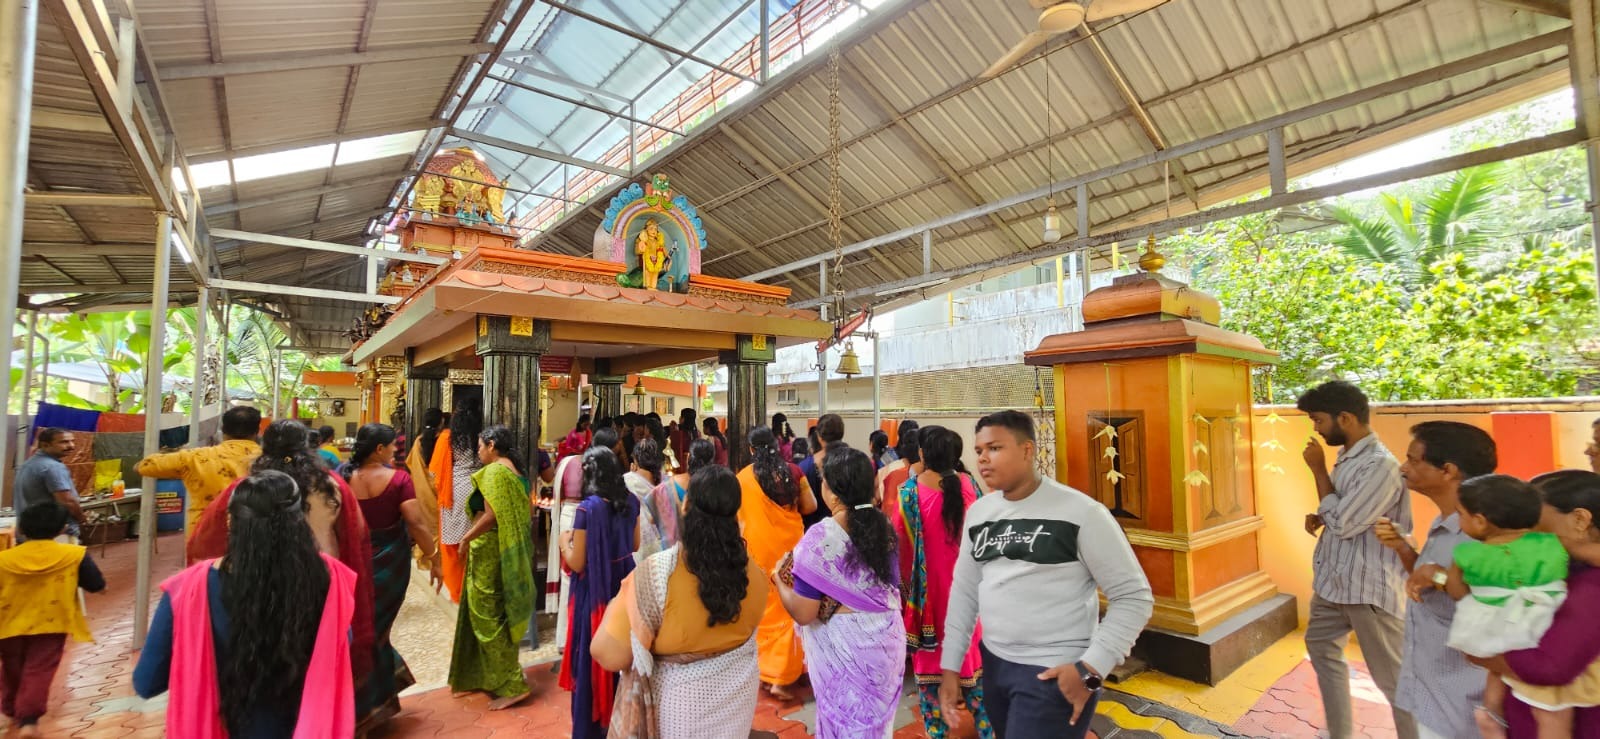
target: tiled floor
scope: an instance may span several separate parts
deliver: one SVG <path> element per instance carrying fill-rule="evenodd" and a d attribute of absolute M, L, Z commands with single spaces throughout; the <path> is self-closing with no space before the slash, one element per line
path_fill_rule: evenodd
<path fill-rule="evenodd" d="M 1322 724 L 1315 683 L 1297 633 L 1278 643 L 1216 687 L 1199 686 L 1156 673 L 1145 673 L 1117 687 L 1134 696 L 1102 701 L 1095 728 L 1107 739 L 1216 735 L 1217 724 L 1248 737 L 1315 737 Z M 40 725 L 46 736 L 91 739 L 118 737 L 161 737 L 166 700 L 142 701 L 132 694 L 131 673 L 137 656 L 131 651 L 136 545 L 129 543 L 92 551 L 107 577 L 108 592 L 88 597 L 90 625 L 98 641 L 91 644 L 71 644 L 53 685 L 51 710 Z M 527 671 L 535 694 L 525 705 L 503 712 L 487 712 L 485 696 L 457 699 L 438 686 L 453 629 L 453 613 L 419 592 L 408 601 L 395 641 L 413 663 L 420 685 L 402 700 L 403 713 L 376 735 L 382 737 L 457 737 L 532 736 L 556 739 L 570 736 L 570 696 L 557 687 L 550 663 L 531 666 Z M 811 736 L 807 728 L 814 712 L 808 701 L 780 704 L 764 695 L 758 704 L 754 726 L 761 736 L 797 739 Z M 1375 739 L 1394 736 L 1387 708 L 1357 661 L 1355 687 L 1359 736 Z M 182 562 L 181 540 L 173 536 L 161 537 L 153 581 L 157 583 L 178 570 Z M 923 736 L 912 696 L 907 696 L 898 719 L 897 739 Z M 974 737 L 969 721 L 959 736 Z"/>

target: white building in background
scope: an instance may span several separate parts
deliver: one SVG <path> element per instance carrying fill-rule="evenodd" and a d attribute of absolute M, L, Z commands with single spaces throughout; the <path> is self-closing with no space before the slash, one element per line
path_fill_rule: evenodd
<path fill-rule="evenodd" d="M 878 362 L 881 367 L 880 403 L 885 418 L 974 417 L 998 408 L 1033 408 L 1036 383 L 1050 405 L 1054 401 L 1048 374 L 1022 364 L 1022 355 L 1052 334 L 1081 330 L 1082 283 L 1070 257 L 1058 264 L 1052 262 L 966 288 L 873 318 L 871 329 L 879 333 Z M 785 412 L 797 429 L 804 428 L 806 420 L 820 416 L 818 357 L 813 344 L 779 348 L 776 362 L 768 368 L 768 413 Z M 863 373 L 851 379 L 834 373 L 844 346 L 836 346 L 827 353 L 828 409 L 853 419 L 871 416 L 874 366 L 871 340 L 859 339 L 853 342 Z M 726 411 L 726 373 L 719 368 L 711 388 L 717 416 Z M 1109 285 L 1115 274 L 1108 271 L 1091 276 L 1091 289 Z"/>

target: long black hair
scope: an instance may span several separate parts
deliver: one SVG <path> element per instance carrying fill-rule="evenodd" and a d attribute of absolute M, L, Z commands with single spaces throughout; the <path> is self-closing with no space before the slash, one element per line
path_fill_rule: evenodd
<path fill-rule="evenodd" d="M 501 456 L 509 460 L 519 475 L 527 475 L 527 468 L 516 448 L 514 435 L 506 425 L 496 424 L 486 428 L 480 433 L 479 438 L 483 444 L 490 446 Z"/>
<path fill-rule="evenodd" d="M 623 480 L 622 466 L 614 451 L 608 448 L 596 446 L 585 452 L 582 463 L 584 491 L 584 496 L 595 495 L 606 501 L 616 513 L 625 512 L 628 499 L 631 495 Z"/>
<path fill-rule="evenodd" d="M 653 484 L 659 483 L 663 466 L 665 461 L 659 445 L 654 439 L 646 438 L 637 442 L 633 448 L 632 459 L 634 465 L 649 473 Z"/>
<path fill-rule="evenodd" d="M 292 475 L 274 469 L 252 474 L 237 484 L 227 507 L 231 517 L 226 554 L 220 569 L 225 578 L 221 599 L 231 622 L 225 655 L 216 665 L 222 715 L 230 734 L 237 736 L 247 731 L 253 713 L 263 708 L 291 716 L 298 712 L 305 680 L 330 583 L 330 574 L 319 553 L 306 520 L 302 489 Z M 304 447 L 304 434 L 296 440 Z"/>
<path fill-rule="evenodd" d="M 430 462 L 437 440 L 438 434 L 443 422 L 443 413 L 439 408 L 433 407 L 425 410 L 422 418 L 423 428 L 417 433 L 417 445 L 422 451 L 424 463 Z"/>
<path fill-rule="evenodd" d="M 783 441 L 789 441 L 795 439 L 795 435 L 789 424 L 785 413 L 780 412 L 773 414 L 770 429 L 778 440 Z"/>
<path fill-rule="evenodd" d="M 741 501 L 740 486 L 734 473 L 726 467 L 712 464 L 696 471 L 691 478 L 690 487 L 694 492 L 689 496 L 681 534 L 685 566 L 697 578 L 699 595 L 709 614 L 707 626 L 713 627 L 720 623 L 734 623 L 738 618 L 749 586 L 747 549 L 737 517 Z"/>
<path fill-rule="evenodd" d="M 920 456 L 918 439 L 919 427 L 912 421 L 902 423 L 895 448 L 898 457 L 909 465 L 917 463 L 921 460 Z M 907 428 L 907 423 L 914 424 Z"/>
<path fill-rule="evenodd" d="M 942 426 L 925 426 L 916 431 L 921 461 L 925 469 L 939 475 L 942 498 L 941 515 L 946 532 L 952 540 L 960 540 L 966 507 L 960 475 L 962 466 L 960 459 L 963 441 L 959 434 Z"/>
<path fill-rule="evenodd" d="M 484 426 L 481 399 L 469 397 L 462 400 L 451 417 L 450 426 L 452 448 L 459 452 L 469 453 L 472 460 L 476 461 L 476 444 Z"/>
<path fill-rule="evenodd" d="M 704 436 L 709 437 L 713 437 L 722 441 L 726 446 L 726 437 L 716 419 L 707 416 L 702 423 L 702 428 Z"/>
<path fill-rule="evenodd" d="M 875 473 L 867 453 L 842 445 L 834 445 L 825 453 L 823 465 L 823 482 L 846 509 L 848 534 L 862 564 L 869 568 L 882 584 L 892 583 L 894 576 L 892 568 L 898 567 L 895 556 L 895 537 L 887 518 L 874 502 Z"/>
<path fill-rule="evenodd" d="M 616 429 L 606 425 L 595 430 L 592 438 L 590 448 L 601 447 L 611 449 L 615 452 L 615 448 L 619 441 L 619 435 Z"/>
<path fill-rule="evenodd" d="M 708 438 L 699 438 L 690 444 L 686 462 L 686 471 L 692 476 L 698 471 L 715 463 L 716 455 L 716 444 Z"/>
<path fill-rule="evenodd" d="M 888 437 L 887 433 L 881 430 L 874 430 L 869 435 L 869 451 L 871 456 L 875 460 L 881 457 L 888 449 Z"/>
<path fill-rule="evenodd" d="M 251 473 L 271 471 L 283 472 L 292 478 L 301 492 L 299 497 L 303 506 L 309 505 L 308 495 L 313 492 L 323 495 L 337 511 L 342 503 L 340 493 L 319 457 L 311 452 L 310 429 L 300 422 L 291 420 L 279 420 L 271 423 L 261 437 L 262 452 L 252 464 Z"/>
<path fill-rule="evenodd" d="M 678 427 L 681 433 L 690 441 L 700 438 L 700 429 L 697 424 L 696 421 L 698 415 L 694 409 L 687 407 L 681 410 Z"/>
<path fill-rule="evenodd" d="M 799 487 L 794 478 L 789 462 L 781 457 L 771 428 L 758 426 L 749 433 L 748 440 L 753 452 L 753 472 L 764 494 L 776 504 L 786 507 L 794 505 L 799 495 Z"/>
<path fill-rule="evenodd" d="M 393 427 L 386 424 L 376 423 L 371 423 L 363 426 L 357 431 L 356 440 L 349 461 L 351 471 L 364 465 L 368 458 L 381 447 L 394 443 L 397 437 L 397 432 Z"/>

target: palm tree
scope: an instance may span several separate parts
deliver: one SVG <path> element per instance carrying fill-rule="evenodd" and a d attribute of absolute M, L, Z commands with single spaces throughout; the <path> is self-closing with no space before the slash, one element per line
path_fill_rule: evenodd
<path fill-rule="evenodd" d="M 1487 245 L 1492 234 L 1481 222 L 1497 191 L 1496 165 L 1489 164 L 1457 171 L 1444 185 L 1415 201 L 1406 196 L 1380 195 L 1383 216 L 1366 218 L 1342 206 L 1329 206 L 1329 215 L 1344 225 L 1344 230 L 1332 243 L 1360 260 L 1397 266 L 1409 282 L 1426 282 L 1429 278 L 1429 267 L 1443 257 L 1457 252 L 1475 257 Z"/>

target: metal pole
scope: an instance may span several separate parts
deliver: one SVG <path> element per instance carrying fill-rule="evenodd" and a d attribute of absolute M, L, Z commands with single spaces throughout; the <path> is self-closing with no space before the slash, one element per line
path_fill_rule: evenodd
<path fill-rule="evenodd" d="M 9 377 L 11 368 L 10 348 L 12 344 L 19 286 L 25 200 L 23 192 L 27 177 L 35 44 L 39 0 L 22 0 L 18 3 L 8 3 L 0 13 L 0 153 L 0 198 L 0 348 L 0 376 Z M 0 421 L 8 416 L 10 381 L 0 383 Z M 0 436 L 0 461 L 5 458 L 5 445 L 11 441 L 14 429 L 7 428 Z M 0 501 L 7 497 L 0 490 Z"/>
<path fill-rule="evenodd" d="M 280 407 L 282 363 L 282 355 L 281 346 L 273 347 L 272 369 L 273 367 L 271 418 L 274 422 L 280 420 Z"/>
<path fill-rule="evenodd" d="M 872 391 L 873 429 L 880 429 L 882 425 L 881 400 L 881 372 L 879 346 L 882 337 L 878 333 L 873 333 L 871 338 L 872 342 L 872 355 L 873 371 Z"/>
<path fill-rule="evenodd" d="M 23 396 L 18 420 L 26 419 L 29 415 L 32 398 L 31 390 L 34 377 L 35 339 L 38 335 L 37 330 L 38 310 L 30 311 L 27 329 L 25 369 L 22 385 Z M 26 446 L 20 434 L 11 434 L 7 434 L 17 439 L 17 447 L 15 458 L 17 466 L 23 465 L 26 457 Z"/>
<path fill-rule="evenodd" d="M 819 413 L 826 413 L 828 409 L 828 380 L 829 370 L 827 366 L 827 350 L 824 348 L 817 351 L 818 362 L 818 403 Z"/>
<path fill-rule="evenodd" d="M 637 149 L 637 141 L 636 136 L 637 126 L 629 122 L 629 129 L 628 143 L 629 147 L 629 160 L 627 170 L 631 175 L 635 170 L 636 164 L 638 158 Z M 634 118 L 635 110 L 635 104 L 630 101 L 629 108 L 629 116 Z M 567 193 L 563 193 L 564 198 Z"/>
<path fill-rule="evenodd" d="M 759 78 L 763 85 L 769 80 L 770 72 L 770 15 L 769 6 L 770 0 L 758 0 L 760 4 L 760 71 Z"/>
<path fill-rule="evenodd" d="M 198 287 L 198 297 L 196 311 L 196 333 L 192 341 L 194 364 L 191 396 L 189 445 L 192 449 L 201 446 L 201 422 L 204 405 L 204 389 L 203 384 L 206 361 L 209 352 L 207 348 L 208 306 L 209 288 L 203 285 Z"/>
<path fill-rule="evenodd" d="M 222 289 L 220 293 L 220 307 L 221 331 L 218 339 L 219 369 L 218 379 L 220 404 L 223 411 L 231 407 L 231 397 L 228 391 L 228 361 L 227 352 L 231 326 L 231 304 L 228 290 Z"/>
<path fill-rule="evenodd" d="M 1591 218 L 1591 238 L 1596 254 L 1600 256 L 1600 140 L 1596 140 L 1600 133 L 1600 52 L 1596 32 L 1596 10 L 1594 0 L 1574 0 L 1571 4 L 1571 29 L 1570 64 L 1573 86 L 1576 93 L 1576 117 L 1578 128 L 1586 135 L 1585 149 L 1588 178 L 1588 208 Z M 1600 260 L 1596 260 L 1597 284 L 1600 284 Z"/>
<path fill-rule="evenodd" d="M 165 212 L 156 214 L 155 264 L 150 315 L 149 348 L 145 363 L 143 456 L 147 457 L 159 451 L 165 329 L 172 244 L 172 216 Z M 145 476 L 141 481 L 140 511 L 133 643 L 136 650 L 143 647 L 147 631 L 151 577 L 157 527 L 156 508 L 156 478 Z"/>
<path fill-rule="evenodd" d="M 924 231 L 922 241 L 922 250 L 923 274 L 927 274 L 932 271 L 931 250 L 932 246 L 931 237 L 931 231 Z"/>

